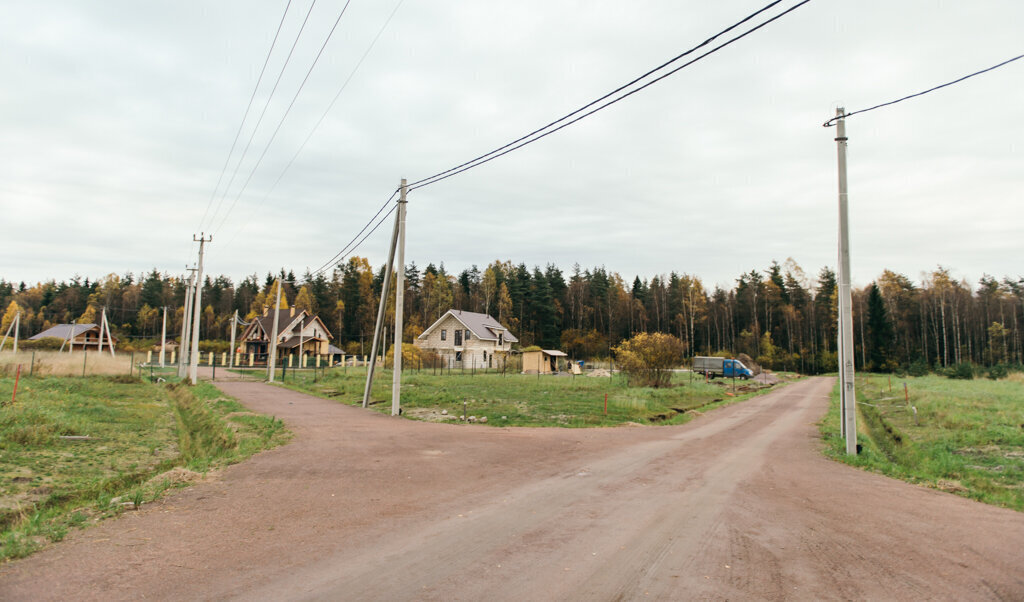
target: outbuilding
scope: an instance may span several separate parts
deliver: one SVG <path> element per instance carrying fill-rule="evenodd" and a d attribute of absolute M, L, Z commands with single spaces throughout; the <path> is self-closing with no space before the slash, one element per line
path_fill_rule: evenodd
<path fill-rule="evenodd" d="M 524 351 L 522 355 L 523 374 L 556 374 L 561 371 L 560 369 L 565 367 L 567 354 L 558 350 L 536 350 L 532 351 Z"/>

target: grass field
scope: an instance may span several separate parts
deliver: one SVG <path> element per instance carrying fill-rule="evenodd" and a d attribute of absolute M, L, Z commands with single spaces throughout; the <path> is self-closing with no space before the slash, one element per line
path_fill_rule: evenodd
<path fill-rule="evenodd" d="M 403 416 L 414 419 L 436 421 L 459 421 L 461 416 L 487 419 L 486 424 L 496 426 L 548 426 L 573 427 L 612 426 L 630 422 L 645 424 L 679 424 L 689 421 L 699 412 L 758 394 L 764 387 L 738 380 L 736 394 L 732 393 L 733 382 L 718 380 L 706 385 L 700 378 L 690 382 L 688 373 L 675 373 L 672 387 L 660 389 L 628 387 L 623 376 L 603 377 L 532 375 L 490 373 L 437 375 L 424 371 L 403 374 L 402 402 Z M 349 368 L 346 372 L 336 368 L 317 372 L 289 372 L 284 381 L 284 386 L 348 404 L 361 404 L 365 378 L 365 370 Z M 391 370 L 378 370 L 371 397 L 373 410 L 385 413 L 391 412 Z M 607 414 L 603 411 L 607 394 Z"/>
<path fill-rule="evenodd" d="M 846 457 L 839 433 L 838 390 L 833 393 L 832 407 L 822 424 L 822 431 L 828 444 L 827 453 L 837 459 L 894 477 L 951 492 L 987 503 L 1024 511 L 1024 381 L 1018 373 L 1008 378 L 996 381 L 986 379 L 954 380 L 939 376 L 892 378 L 892 393 L 887 375 L 859 375 L 857 380 L 858 414 L 858 439 L 863 451 L 855 458 Z M 909 403 L 904 400 L 903 382 L 908 385 Z"/>
<path fill-rule="evenodd" d="M 5 404 L 0 410 L 0 559 L 24 556 L 50 541 L 60 541 L 71 527 L 85 525 L 157 498 L 165 489 L 201 476 L 202 471 L 241 460 L 258 451 L 278 444 L 288 438 L 281 422 L 270 417 L 254 415 L 210 385 L 202 384 L 196 387 L 156 385 L 127 377 L 22 377 L 15 404 L 10 404 L 14 378 L 0 376 L 0 398 Z"/>
<path fill-rule="evenodd" d="M 146 359 L 145 354 L 117 353 L 113 356 L 108 352 L 86 351 L 77 350 L 73 353 L 60 353 L 56 351 L 20 351 L 16 355 L 8 350 L 0 354 L 0 376 L 15 376 L 18 366 L 21 365 L 21 376 L 85 376 L 108 375 L 139 375 L 138 364 Z"/>

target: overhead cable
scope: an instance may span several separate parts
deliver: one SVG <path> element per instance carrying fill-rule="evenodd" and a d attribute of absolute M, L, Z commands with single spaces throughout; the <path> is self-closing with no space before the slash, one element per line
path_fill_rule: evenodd
<path fill-rule="evenodd" d="M 839 119 L 866 112 L 891 105 L 935 91 L 958 83 L 970 78 L 993 70 L 1020 59 L 1024 58 L 1023 54 L 1012 58 L 987 68 L 920 92 L 868 108 L 850 112 L 833 117 L 824 123 L 822 127 L 831 127 Z"/>
<path fill-rule="evenodd" d="M 253 209 L 257 209 L 263 205 L 289 170 L 332 109 L 349 83 L 353 78 L 405 0 L 399 0 L 390 14 L 376 35 L 346 79 L 343 83 L 333 99 L 289 161 L 260 201 L 256 203 Z M 230 245 L 241 231 L 249 224 L 247 220 L 235 233 L 225 246 Z"/>
<path fill-rule="evenodd" d="M 288 66 L 317 1 L 313 0 L 302 23 L 276 79 L 260 115 L 240 156 L 236 163 L 228 183 L 223 190 L 219 201 L 211 219 L 211 225 L 216 219 L 222 205 L 237 175 L 241 165 L 247 155 L 256 134 L 266 114 L 275 93 Z"/>
<path fill-rule="evenodd" d="M 251 181 L 277 136 L 322 55 L 324 50 L 337 28 L 351 1 L 347 0 L 344 5 L 297 90 L 260 156 L 250 172 L 242 187 L 238 192 L 225 214 L 214 231 L 219 231 Z"/>
<path fill-rule="evenodd" d="M 627 92 L 623 91 L 710 44 L 723 35 L 737 28 L 779 4 L 782 0 L 776 0 L 709 38 L 703 42 L 627 83 L 562 117 L 542 127 L 503 146 L 463 163 L 428 177 L 413 182 L 409 187 L 410 191 L 435 183 L 483 164 L 537 141 L 612 105 L 658 82 L 728 46 L 805 5 L 812 0 L 803 0 L 782 12 L 696 57 Z M 614 98 L 610 98 L 621 92 L 624 93 Z M 588 111 L 586 109 L 599 105 Z"/>
<path fill-rule="evenodd" d="M 245 123 L 264 75 L 271 56 L 274 49 L 292 1 L 288 0 L 283 14 L 257 81 L 254 87 L 247 106 L 240 124 L 215 186 L 212 192 L 199 226 L 198 230 L 202 230 L 204 224 L 214 200 L 218 192 L 227 168 L 233 155 Z"/>
<path fill-rule="evenodd" d="M 327 268 L 343 260 L 347 255 L 352 253 L 367 238 L 365 237 L 357 243 L 355 242 L 377 218 L 399 193 L 400 189 L 396 189 L 388 199 L 374 215 L 342 250 L 337 253 L 312 273 L 319 274 L 325 272 Z M 393 204 L 391 209 L 370 231 L 367 235 L 372 234 L 380 225 L 395 209 L 398 206 Z"/>

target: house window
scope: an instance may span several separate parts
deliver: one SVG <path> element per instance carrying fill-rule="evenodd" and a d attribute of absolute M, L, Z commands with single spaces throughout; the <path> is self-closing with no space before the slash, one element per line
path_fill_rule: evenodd
<path fill-rule="evenodd" d="M 455 356 L 455 361 L 457 362 L 461 362 L 462 360 L 462 352 L 460 351 L 456 351 Z"/>
<path fill-rule="evenodd" d="M 441 341 L 446 341 L 446 334 L 447 334 L 445 329 L 442 329 L 441 332 L 440 337 Z"/>
<path fill-rule="evenodd" d="M 463 330 L 454 330 L 454 346 L 462 346 L 463 343 L 462 338 Z"/>
<path fill-rule="evenodd" d="M 487 357 L 487 353 L 485 349 L 482 353 L 483 353 L 483 359 L 486 363 Z"/>
<path fill-rule="evenodd" d="M 503 334 L 501 333 L 499 333 L 498 338 L 498 346 L 503 346 Z"/>
<path fill-rule="evenodd" d="M 467 329 L 465 332 L 465 340 L 468 341 L 471 339 L 471 331 Z"/>

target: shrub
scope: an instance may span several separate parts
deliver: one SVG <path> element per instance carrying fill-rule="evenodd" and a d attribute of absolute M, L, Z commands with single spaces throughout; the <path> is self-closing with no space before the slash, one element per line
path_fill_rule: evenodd
<path fill-rule="evenodd" d="M 907 373 L 911 376 L 918 377 L 926 376 L 929 372 L 929 364 L 922 358 L 918 358 L 911 363 L 907 369 Z"/>
<path fill-rule="evenodd" d="M 613 348 L 619 367 L 628 375 L 630 383 L 638 383 L 644 386 L 663 387 L 668 385 L 671 377 L 671 369 L 679 365 L 685 350 L 684 344 L 677 337 L 662 333 L 641 333 Z"/>
<path fill-rule="evenodd" d="M 946 377 L 953 379 L 972 380 L 975 376 L 975 370 L 973 364 L 965 361 L 947 368 L 946 373 Z"/>
<path fill-rule="evenodd" d="M 1008 376 L 1009 370 L 1005 364 L 995 364 L 997 365 L 991 366 L 988 372 L 988 378 L 993 380 L 997 380 Z"/>

